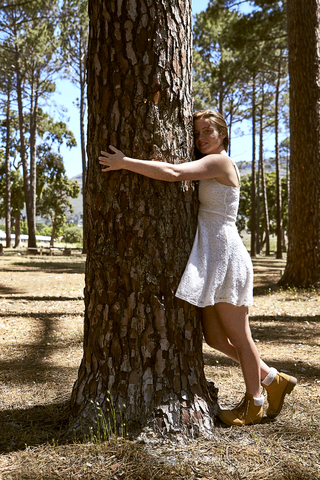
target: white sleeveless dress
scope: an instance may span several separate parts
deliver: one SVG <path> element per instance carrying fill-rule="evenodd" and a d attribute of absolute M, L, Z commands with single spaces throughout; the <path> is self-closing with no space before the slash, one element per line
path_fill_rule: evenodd
<path fill-rule="evenodd" d="M 239 188 L 223 185 L 215 179 L 207 179 L 199 181 L 199 200 L 198 225 L 192 250 L 176 293 L 177 297 L 199 307 L 203 307 L 221 302 L 230 303 L 237 306 L 243 305 L 248 306 L 253 304 L 253 269 L 251 259 L 239 235 L 235 224 L 239 202 Z"/>

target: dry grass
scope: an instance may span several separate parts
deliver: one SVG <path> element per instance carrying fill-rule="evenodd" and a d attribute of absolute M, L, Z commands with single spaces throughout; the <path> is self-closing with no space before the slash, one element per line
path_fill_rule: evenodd
<path fill-rule="evenodd" d="M 13 257 L 5 256 L 0 259 L 0 381 L 0 479 L 11 480 L 65 479 L 162 480 L 211 479 L 308 480 L 320 479 L 320 338 L 319 291 L 280 291 L 274 288 L 285 262 L 273 259 L 260 258 L 254 261 L 256 275 L 255 304 L 251 311 L 252 331 L 262 357 L 271 365 L 297 376 L 300 384 L 287 399 L 281 416 L 273 421 L 265 419 L 260 425 L 240 428 L 228 427 L 218 424 L 211 440 L 200 439 L 185 445 L 156 441 L 152 434 L 144 444 L 116 438 L 106 441 L 61 443 L 60 436 L 68 422 L 68 401 L 82 355 L 84 260 L 81 256 L 68 258 Z M 233 404 L 241 398 L 244 388 L 240 370 L 232 361 L 204 346 L 206 376 L 219 387 L 219 401 L 224 406 Z"/>

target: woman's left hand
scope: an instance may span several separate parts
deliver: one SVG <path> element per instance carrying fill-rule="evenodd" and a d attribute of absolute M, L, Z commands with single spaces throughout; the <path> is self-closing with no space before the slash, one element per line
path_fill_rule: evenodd
<path fill-rule="evenodd" d="M 103 172 L 107 172 L 117 170 L 124 168 L 124 160 L 125 156 L 122 152 L 111 145 L 110 144 L 109 149 L 116 153 L 114 153 L 114 154 L 103 151 L 101 151 L 101 156 L 98 157 L 100 165 L 104 167 L 101 171 Z"/>

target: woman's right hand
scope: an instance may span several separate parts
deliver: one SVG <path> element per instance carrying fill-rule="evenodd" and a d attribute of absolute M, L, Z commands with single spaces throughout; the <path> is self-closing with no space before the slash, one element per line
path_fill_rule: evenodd
<path fill-rule="evenodd" d="M 101 151 L 101 156 L 98 157 L 99 162 L 103 167 L 101 171 L 106 172 L 118 170 L 125 168 L 124 165 L 124 161 L 125 155 L 119 150 L 114 147 L 115 146 L 110 145 L 109 148 L 111 150 L 115 153 L 112 153 L 114 154 L 103 151 Z"/>

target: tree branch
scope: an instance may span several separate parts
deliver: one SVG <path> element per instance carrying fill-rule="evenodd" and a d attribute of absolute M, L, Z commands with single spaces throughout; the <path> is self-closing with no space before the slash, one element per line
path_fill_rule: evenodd
<path fill-rule="evenodd" d="M 27 5 L 36 1 L 37 0 L 28 0 L 26 1 L 25 1 L 21 3 L 16 3 L 9 5 L 2 5 L 1 7 L 2 9 L 11 8 L 21 7 Z"/>
<path fill-rule="evenodd" d="M 233 4 L 228 6 L 228 8 L 232 8 L 241 4 L 246 3 L 247 3 L 247 0 L 243 0 L 239 1 Z"/>

